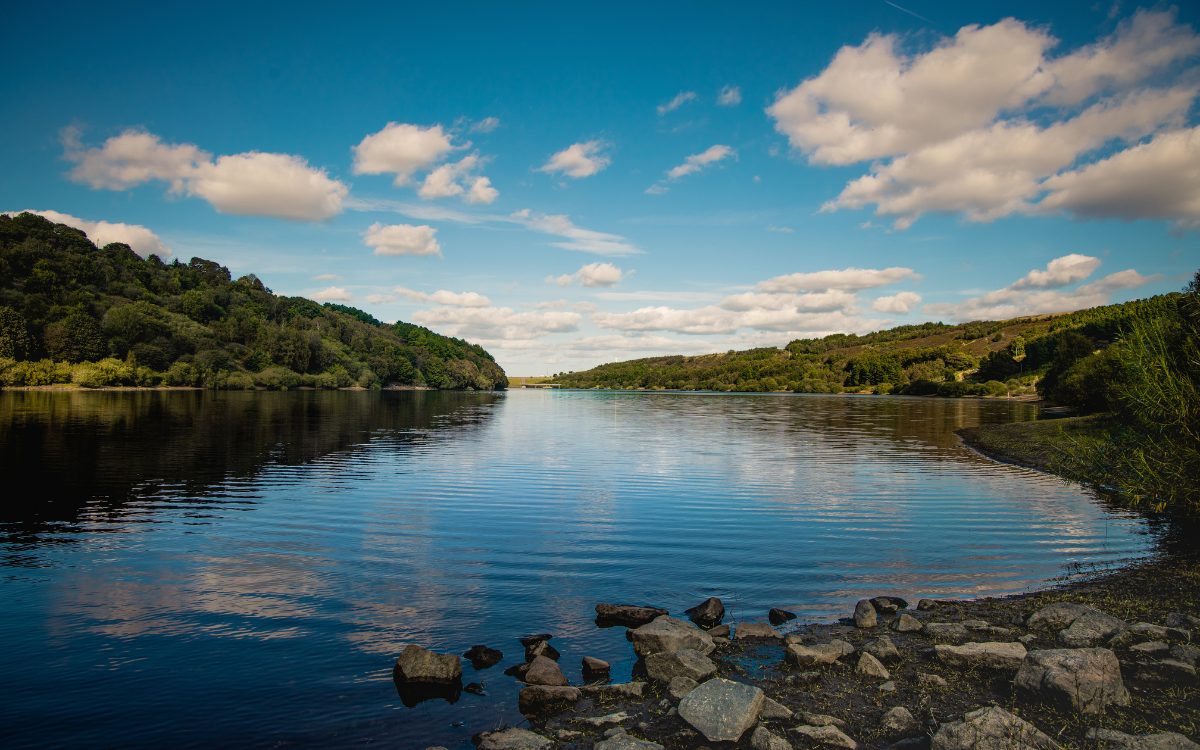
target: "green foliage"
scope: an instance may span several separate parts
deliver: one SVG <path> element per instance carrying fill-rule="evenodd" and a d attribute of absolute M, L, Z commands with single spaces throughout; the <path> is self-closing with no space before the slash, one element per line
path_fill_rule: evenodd
<path fill-rule="evenodd" d="M 220 388 L 264 388 L 424 385 L 441 388 L 495 389 L 507 387 L 507 379 L 490 354 L 478 346 L 405 323 L 385 325 L 363 311 L 341 305 L 322 305 L 307 299 L 276 296 L 251 274 L 233 281 L 226 267 L 198 257 L 184 263 L 141 258 L 119 242 L 98 249 L 79 231 L 27 213 L 13 217 L 0 216 L 0 355 L 15 361 L 5 369 L 5 384 L 33 385 L 72 382 L 89 386 L 158 384 Z M 92 365 L 71 370 L 70 363 Z"/>

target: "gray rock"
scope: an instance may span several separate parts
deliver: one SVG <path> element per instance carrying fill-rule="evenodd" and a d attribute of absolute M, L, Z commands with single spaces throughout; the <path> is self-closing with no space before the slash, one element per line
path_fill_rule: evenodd
<path fill-rule="evenodd" d="M 1107 642 L 1110 648 L 1122 648 L 1138 642 L 1147 641 L 1179 642 L 1186 643 L 1191 640 L 1191 632 L 1183 629 L 1161 626 L 1149 623 L 1139 622 L 1131 625 L 1115 635 Z"/>
<path fill-rule="evenodd" d="M 757 722 L 765 694 L 759 688 L 719 678 L 714 678 L 700 685 L 681 700 L 678 710 L 680 717 L 712 742 L 727 741 L 736 742 L 751 727 Z"/>
<path fill-rule="evenodd" d="M 700 652 L 689 648 L 685 648 L 675 651 L 655 653 L 644 658 L 647 675 L 658 682 L 668 683 L 674 678 L 680 676 L 687 677 L 699 683 L 717 672 L 717 665 Z"/>
<path fill-rule="evenodd" d="M 751 747 L 755 750 L 792 750 L 792 746 L 786 739 L 774 734 L 762 726 L 758 726 L 751 735 Z"/>
<path fill-rule="evenodd" d="M 959 623 L 945 623 L 937 622 L 925 624 L 923 632 L 928 636 L 938 641 L 944 641 L 952 643 L 961 643 L 966 641 L 972 637 L 970 631 L 963 625 Z"/>
<path fill-rule="evenodd" d="M 609 678 L 611 666 L 607 661 L 592 657 L 584 657 L 582 661 L 582 673 L 585 680 L 590 681 L 606 680 Z"/>
<path fill-rule="evenodd" d="M 1092 610 L 1082 613 L 1072 621 L 1069 627 L 1061 631 L 1058 635 L 1058 642 L 1067 648 L 1081 648 L 1094 646 L 1107 641 L 1125 628 L 1126 622 L 1098 610 Z"/>
<path fill-rule="evenodd" d="M 613 727 L 603 731 L 603 737 L 610 738 L 619 735 L 626 734 L 626 730 L 622 727 Z"/>
<path fill-rule="evenodd" d="M 597 717 L 582 717 L 578 719 L 579 722 L 590 726 L 599 727 L 605 726 L 611 724 L 618 724 L 631 718 L 627 712 L 622 711 Z"/>
<path fill-rule="evenodd" d="M 1200 629 L 1200 617 L 1188 614 L 1178 613 L 1170 613 L 1164 620 L 1167 626 L 1171 627 L 1187 629 Z"/>
<path fill-rule="evenodd" d="M 594 745 L 595 750 L 663 750 L 663 745 L 647 740 L 636 738 L 626 733 L 620 733 L 599 742 Z"/>
<path fill-rule="evenodd" d="M 1200 648 L 1191 645 L 1183 644 L 1176 644 L 1171 647 L 1170 652 L 1172 658 L 1195 667 L 1200 661 Z"/>
<path fill-rule="evenodd" d="M 724 617 L 725 611 L 723 604 L 718 597 L 711 597 L 700 604 L 684 611 L 693 622 L 701 627 L 711 627 L 720 623 Z"/>
<path fill-rule="evenodd" d="M 881 684 L 878 688 L 880 692 L 892 693 L 896 692 L 897 688 L 895 681 L 890 680 Z"/>
<path fill-rule="evenodd" d="M 886 735 L 892 737 L 906 736 L 917 733 L 920 729 L 920 725 L 908 709 L 898 705 L 886 712 L 881 720 L 881 728 Z"/>
<path fill-rule="evenodd" d="M 800 717 L 804 724 L 811 726 L 833 726 L 844 729 L 848 726 L 846 722 L 836 717 L 829 715 L 803 712 Z"/>
<path fill-rule="evenodd" d="M 1122 706 L 1130 704 L 1130 697 L 1122 681 L 1119 662 L 1112 651 L 1100 648 L 1038 650 L 1029 652 L 1018 671 L 1014 684 L 1019 689 L 1043 699 L 1087 713 L 1099 713 L 1111 705 Z"/>
<path fill-rule="evenodd" d="M 1183 735 L 1169 732 L 1136 736 L 1109 729 L 1093 728 L 1088 731 L 1087 739 L 1093 742 L 1098 750 L 1200 750 L 1200 746 Z"/>
<path fill-rule="evenodd" d="M 886 680 L 890 679 L 891 675 L 881 662 L 869 653 L 862 653 L 856 666 L 855 670 L 857 673 Z"/>
<path fill-rule="evenodd" d="M 853 617 L 855 626 L 859 628 L 871 628 L 876 627 L 878 620 L 876 609 L 868 599 L 858 600 L 856 604 Z"/>
<path fill-rule="evenodd" d="M 668 691 L 676 700 L 680 700 L 697 687 L 699 683 L 695 680 L 686 676 L 677 676 L 670 680 L 668 687 Z"/>
<path fill-rule="evenodd" d="M 450 684 L 460 681 L 462 672 L 460 658 L 453 654 L 440 654 L 415 645 L 408 645 L 404 649 L 394 665 L 394 676 L 398 680 L 410 683 L 429 684 Z"/>
<path fill-rule="evenodd" d="M 646 682 L 628 682 L 630 683 L 607 684 L 583 686 L 580 690 L 588 696 L 601 701 L 629 700 L 643 697 Z"/>
<path fill-rule="evenodd" d="M 511 728 L 502 730 L 480 734 L 478 750 L 543 750 L 552 746 L 552 740 L 525 729 L 519 728 Z"/>
<path fill-rule="evenodd" d="M 1180 683 L 1189 684 L 1194 683 L 1197 677 L 1197 669 L 1190 664 L 1172 659 L 1163 659 L 1143 666 L 1139 671 L 1137 677 L 1142 680 L 1160 683 Z"/>
<path fill-rule="evenodd" d="M 730 637 L 731 629 L 728 624 L 723 624 L 707 629 L 708 634 L 715 638 L 724 638 L 728 639 Z"/>
<path fill-rule="evenodd" d="M 888 636 L 882 636 L 869 642 L 863 646 L 863 650 L 883 662 L 900 660 L 900 654 L 897 648 Z"/>
<path fill-rule="evenodd" d="M 1170 645 L 1164 642 L 1158 641 L 1146 641 L 1148 642 L 1138 643 L 1131 646 L 1128 649 L 1131 653 L 1148 656 L 1170 652 Z"/>
<path fill-rule="evenodd" d="M 928 611 L 934 609 L 938 606 L 938 602 L 936 600 L 925 598 L 921 598 L 917 604 L 917 609 L 920 611 Z"/>
<path fill-rule="evenodd" d="M 843 656 L 854 653 L 855 649 L 851 644 L 840 640 L 834 640 L 828 643 L 809 646 L 793 642 L 788 644 L 786 648 L 786 658 L 789 663 L 802 668 L 827 665 L 832 664 Z"/>
<path fill-rule="evenodd" d="M 893 622 L 891 626 L 894 631 L 901 632 L 917 632 L 922 630 L 924 626 L 921 622 L 914 617 L 905 613 L 901 613 Z"/>
<path fill-rule="evenodd" d="M 687 647 L 706 655 L 716 648 L 712 638 L 708 633 L 689 623 L 667 616 L 661 616 L 650 623 L 627 632 L 637 655 L 644 657 L 654 653 L 676 651 Z"/>
<path fill-rule="evenodd" d="M 1017 638 L 1017 641 L 1028 647 L 1030 645 L 1038 640 L 1038 637 L 1034 634 L 1026 634 Z"/>
<path fill-rule="evenodd" d="M 568 685 L 568 681 L 558 664 L 558 663 L 544 656 L 536 656 L 528 665 L 522 680 L 530 685 L 563 686 Z"/>
<path fill-rule="evenodd" d="M 1020 667 L 1027 653 L 1025 646 L 1019 643 L 987 642 L 981 643 L 969 642 L 960 646 L 939 644 L 934 647 L 937 658 L 943 662 L 952 666 L 969 667 L 978 667 L 1001 670 L 1015 670 Z"/>
<path fill-rule="evenodd" d="M 793 711 L 787 707 L 768 696 L 764 696 L 764 700 L 760 713 L 760 719 L 790 719 L 793 715 Z"/>
<path fill-rule="evenodd" d="M 916 676 L 918 686 L 926 688 L 948 688 L 949 684 L 945 679 L 938 675 L 924 672 L 919 672 Z"/>
<path fill-rule="evenodd" d="M 996 706 L 991 706 L 966 713 L 962 721 L 943 724 L 932 739 L 931 750 L 1061 750 L 1059 745 L 1031 724 Z"/>
<path fill-rule="evenodd" d="M 811 743 L 826 747 L 843 748 L 847 750 L 856 750 L 858 743 L 835 726 L 830 725 L 824 726 L 816 726 L 800 725 L 787 730 L 790 732 L 804 737 Z"/>
<path fill-rule="evenodd" d="M 562 686 L 530 685 L 521 690 L 518 697 L 519 709 L 522 714 L 531 715 L 538 715 L 558 712 L 570 707 L 582 697 L 580 689 L 574 687 Z"/>
<path fill-rule="evenodd" d="M 778 608 L 771 608 L 768 613 L 768 621 L 773 625 L 780 625 L 797 617 L 795 613 Z"/>
<path fill-rule="evenodd" d="M 1076 618 L 1085 613 L 1099 611 L 1089 606 L 1073 602 L 1058 602 L 1042 608 L 1029 617 L 1026 624 L 1028 628 L 1033 629 L 1039 628 L 1060 629 L 1068 627 Z"/>
<path fill-rule="evenodd" d="M 908 608 L 908 602 L 900 597 L 884 596 L 877 596 L 870 600 L 873 606 L 882 614 L 892 614 L 902 609 Z"/>
<path fill-rule="evenodd" d="M 557 661 L 560 657 L 560 653 L 546 640 L 539 640 L 530 644 L 525 647 L 525 657 L 527 662 L 531 662 L 536 658 L 540 656 Z"/>
<path fill-rule="evenodd" d="M 782 635 L 770 625 L 762 623 L 739 623 L 734 634 L 738 640 L 751 639 L 782 639 Z"/>
<path fill-rule="evenodd" d="M 639 627 L 648 623 L 660 616 L 667 615 L 668 611 L 660 608 L 634 605 L 602 603 L 595 606 L 597 622 L 604 625 L 620 625 L 628 627 Z"/>

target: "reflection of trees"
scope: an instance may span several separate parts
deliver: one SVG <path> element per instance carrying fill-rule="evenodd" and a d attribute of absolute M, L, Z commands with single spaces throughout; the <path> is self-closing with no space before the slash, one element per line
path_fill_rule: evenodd
<path fill-rule="evenodd" d="M 202 501 L 207 489 L 230 479 L 253 477 L 267 464 L 299 465 L 374 439 L 427 442 L 461 434 L 487 421 L 498 394 L 427 392 L 309 392 L 263 393 L 153 391 L 149 392 L 0 392 L 0 467 L 11 482 L 19 477 L 26 491 L 10 492 L 0 511 L 0 527 L 7 542 L 28 541 L 58 522 L 78 520 L 85 507 L 89 515 L 122 514 L 134 500 L 155 496 L 163 489 Z"/>

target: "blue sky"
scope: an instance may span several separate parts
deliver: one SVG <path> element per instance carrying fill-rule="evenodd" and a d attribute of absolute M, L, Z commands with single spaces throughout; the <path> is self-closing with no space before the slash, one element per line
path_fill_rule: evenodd
<path fill-rule="evenodd" d="M 634 357 L 784 344 L 793 338 L 930 320 L 954 321 L 1071 309 L 1179 289 L 1200 263 L 1199 8 L 1089 3 L 879 3 L 816 5 L 470 3 L 461 5 L 268 4 L 63 4 L 51 18 L 29 6 L 10 7 L 0 62 L 8 82 L 1 106 L 0 211 L 38 210 L 80 226 L 98 241 L 129 241 L 138 251 L 218 260 L 238 275 L 255 272 L 276 292 L 353 304 L 387 321 L 405 319 L 484 344 L 511 374 L 542 374 Z"/>

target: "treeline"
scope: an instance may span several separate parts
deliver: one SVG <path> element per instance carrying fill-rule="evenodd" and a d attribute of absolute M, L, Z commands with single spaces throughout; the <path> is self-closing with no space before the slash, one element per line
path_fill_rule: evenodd
<path fill-rule="evenodd" d="M 99 249 L 80 231 L 28 213 L 15 216 L 0 215 L 0 384 L 12 386 L 74 383 L 87 387 L 115 385 L 152 386 L 198 386 L 227 389 L 315 387 L 319 388 L 417 386 L 445 389 L 496 389 L 508 386 L 504 372 L 484 348 L 407 323 L 385 324 L 356 308 L 275 295 L 252 274 L 233 280 L 227 268 L 202 258 L 165 263 L 155 256 L 142 259 L 125 244 L 113 243 Z"/>

